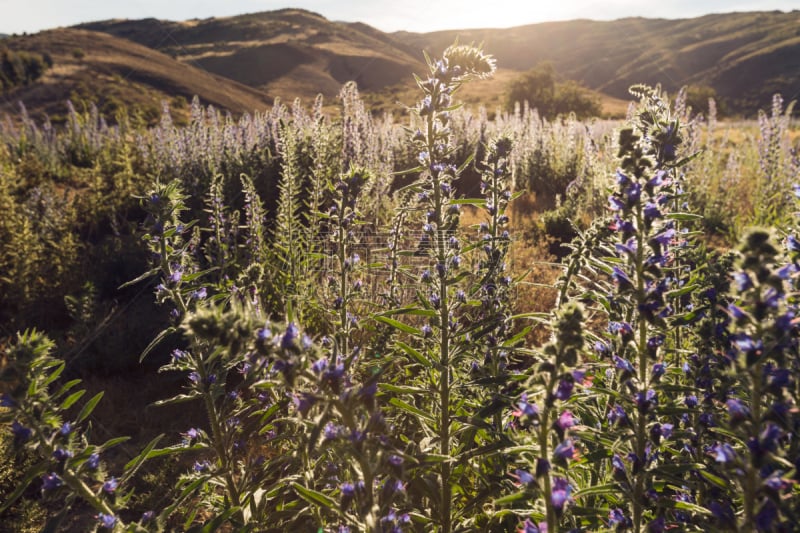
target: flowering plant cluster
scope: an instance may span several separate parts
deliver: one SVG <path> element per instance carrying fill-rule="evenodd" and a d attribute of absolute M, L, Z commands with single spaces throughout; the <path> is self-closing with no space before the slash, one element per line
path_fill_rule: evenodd
<path fill-rule="evenodd" d="M 340 150 L 334 150 L 333 129 L 317 109 L 313 119 L 294 109 L 295 121 L 242 122 L 240 133 L 248 127 L 263 137 L 249 146 L 274 148 L 280 173 L 273 200 L 255 177 L 228 173 L 232 161 L 207 153 L 203 160 L 223 173 L 155 184 L 141 198 L 147 271 L 129 285 L 152 288 L 156 302 L 165 309 L 166 323 L 143 353 L 181 384 L 153 406 L 186 405 L 202 418 L 156 438 L 126 462 L 114 453 L 124 437 L 93 444 L 92 414 L 103 393 L 84 402 L 78 380 L 64 378 L 69 362 L 53 357 L 54 342 L 30 330 L 12 342 L 0 368 L 0 420 L 8 429 L 12 447 L 34 459 L 15 490 L 3 499 L 1 513 L 32 492 L 57 509 L 47 527 L 53 530 L 70 518 L 70 510 L 91 509 L 91 527 L 99 531 L 191 530 L 368 532 L 545 531 L 791 531 L 800 512 L 797 293 L 800 244 L 791 230 L 780 247 L 772 230 L 750 231 L 738 252 L 716 253 L 700 246 L 695 230 L 701 221 L 688 204 L 692 176 L 686 128 L 658 89 L 634 87 L 640 104 L 617 137 L 617 168 L 602 185 L 576 182 L 575 190 L 605 190 L 605 214 L 575 239 L 550 313 L 514 313 L 520 280 L 512 275 L 512 185 L 520 182 L 525 136 L 512 129 L 481 136 L 472 156 L 464 157 L 457 133 L 460 117 L 454 97 L 463 83 L 493 74 L 494 59 L 473 46 L 453 45 L 438 59 L 429 59 L 405 148 L 414 157 L 409 179 L 393 193 L 396 210 L 386 248 L 363 252 L 368 232 L 377 234 L 387 217 L 370 196 L 389 193 L 387 163 L 369 148 L 376 129 L 349 85 L 345 91 Z M 169 455 L 181 468 L 164 501 L 151 509 L 137 508 L 136 478 Z M 467 173 L 477 172 L 480 198 L 464 198 L 459 191 Z M 529 318 L 551 335 L 540 347 L 529 342 Z M 164 154 L 165 176 L 190 162 Z M 461 225 L 467 209 L 477 224 Z"/>

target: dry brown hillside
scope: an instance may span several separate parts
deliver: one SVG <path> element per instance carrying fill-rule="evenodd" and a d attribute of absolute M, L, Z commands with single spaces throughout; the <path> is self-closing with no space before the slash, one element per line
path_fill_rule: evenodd
<path fill-rule="evenodd" d="M 120 105 L 140 107 L 152 120 L 159 115 L 162 101 L 166 100 L 177 106 L 197 95 L 203 103 L 226 109 L 236 113 L 262 109 L 272 104 L 272 98 L 265 92 L 176 60 L 165 54 L 141 45 L 103 33 L 79 29 L 55 29 L 33 35 L 6 39 L 3 43 L 10 48 L 51 54 L 54 65 L 39 82 L 26 87 L 21 87 L 4 94 L 0 106 L 0 114 L 15 110 L 21 100 L 33 116 L 45 112 L 58 118 L 65 112 L 67 98 L 77 102 L 94 100 L 102 110 L 111 116 Z"/>
<path fill-rule="evenodd" d="M 410 74 L 422 71 L 421 53 L 414 55 L 388 35 L 366 25 L 332 22 L 317 14 L 299 9 L 286 9 L 231 17 L 176 22 L 148 19 L 139 21 L 113 20 L 84 24 L 83 28 L 110 33 L 159 50 L 181 61 L 262 90 L 290 101 L 297 96 L 308 101 L 319 93 L 329 96 L 336 95 L 344 83 L 355 80 L 362 91 L 376 90 L 412 79 Z"/>

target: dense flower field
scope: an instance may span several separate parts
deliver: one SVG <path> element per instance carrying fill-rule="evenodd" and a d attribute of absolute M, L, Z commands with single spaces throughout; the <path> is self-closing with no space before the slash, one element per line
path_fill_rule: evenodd
<path fill-rule="evenodd" d="M 73 113 L 65 130 L 23 116 L 0 129 L 0 204 L 8 215 L 0 224 L 2 327 L 19 330 L 4 346 L 0 419 L 8 429 L 3 452 L 20 467 L 12 486 L 3 485 L 1 512 L 9 516 L 27 500 L 43 502 L 47 527 L 115 531 L 525 531 L 794 531 L 800 518 L 798 284 L 800 251 L 795 214 L 800 162 L 790 136 L 790 110 L 777 95 L 771 111 L 760 115 L 756 142 L 743 142 L 711 117 L 699 117 L 655 88 L 637 85 L 627 123 L 544 121 L 526 107 L 511 115 L 472 115 L 455 104 L 459 86 L 494 72 L 493 59 L 474 47 L 454 45 L 430 63 L 407 128 L 369 116 L 352 85 L 343 90 L 339 115 L 277 104 L 270 112 L 234 120 L 195 104 L 189 126 L 175 126 L 167 110 L 160 125 L 149 129 L 122 115 L 113 127 L 92 113 Z M 117 451 L 125 436 L 98 440 L 93 424 L 103 393 L 88 396 L 74 376 L 85 339 L 97 339 L 104 291 L 149 293 L 160 307 L 144 345 L 117 358 L 158 362 L 160 372 L 180 380 L 153 407 L 184 404 L 202 412 L 202 423 L 172 427 L 123 459 Z M 564 255 L 548 312 L 532 311 L 527 273 L 514 249 L 532 242 L 560 244 Z M 143 497 L 141 481 L 168 461 L 174 465 L 159 498 Z M 544 213 L 519 237 L 523 215 L 513 204 L 534 194 Z M 72 320 L 66 328 L 47 305 L 64 298 Z M 30 325 L 51 326 L 58 343 Z M 531 343 L 532 331 L 545 332 L 545 343 Z"/>

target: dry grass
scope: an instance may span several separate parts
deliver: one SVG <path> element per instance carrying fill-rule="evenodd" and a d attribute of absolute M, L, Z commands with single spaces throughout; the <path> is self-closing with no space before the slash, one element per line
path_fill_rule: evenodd
<path fill-rule="evenodd" d="M 511 248 L 508 262 L 511 276 L 519 281 L 514 292 L 512 305 L 514 314 L 529 313 L 549 313 L 553 308 L 557 294 L 554 285 L 562 270 L 548 250 L 549 244 L 536 229 L 541 208 L 534 193 L 526 193 L 513 201 L 508 212 L 510 220 L 510 233 L 516 236 Z M 461 226 L 465 227 L 480 224 L 484 219 L 476 208 L 465 205 L 461 217 Z M 539 345 L 548 340 L 549 334 L 546 328 L 535 325 L 527 338 L 529 346 Z M 519 328 L 532 323 L 522 319 L 518 323 Z"/>

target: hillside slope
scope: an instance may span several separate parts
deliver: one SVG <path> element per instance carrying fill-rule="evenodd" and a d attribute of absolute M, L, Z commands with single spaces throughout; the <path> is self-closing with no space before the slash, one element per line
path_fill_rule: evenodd
<path fill-rule="evenodd" d="M 197 94 L 202 102 L 237 113 L 262 109 L 272 104 L 272 99 L 267 93 L 178 61 L 158 51 L 103 33 L 77 29 L 57 29 L 26 36 L 8 38 L 2 42 L 12 50 L 25 50 L 51 54 L 54 65 L 38 82 L 6 93 L 0 107 L 0 113 L 16 111 L 17 102 L 22 101 L 31 114 L 47 113 L 57 118 L 65 112 L 67 98 L 76 101 L 95 101 L 105 114 L 110 115 L 121 106 L 134 105 L 145 111 L 147 120 L 154 120 L 160 114 L 161 102 L 165 100 L 179 105 Z"/>
<path fill-rule="evenodd" d="M 606 21 L 579 20 L 536 24 L 503 29 L 459 30 L 422 34 L 399 32 L 392 37 L 410 46 L 436 52 L 458 38 L 462 42 L 483 43 L 485 49 L 496 56 L 499 64 L 506 68 L 524 70 L 544 61 L 551 61 L 563 76 L 583 82 L 589 87 L 617 97 L 627 98 L 627 88 L 634 83 L 660 84 L 667 90 L 674 91 L 687 83 L 713 87 L 736 111 L 751 113 L 758 107 L 767 105 L 772 94 L 780 91 L 787 98 L 796 98 L 800 92 L 800 11 L 714 14 L 696 18 L 675 20 L 635 18 Z"/>
<path fill-rule="evenodd" d="M 299 9 L 280 10 L 232 17 L 175 22 L 152 19 L 134 21 L 126 20 L 101 21 L 82 25 L 85 29 L 105 32 L 159 50 L 183 62 L 265 91 L 288 100 L 298 97 L 309 99 L 320 93 L 333 97 L 347 81 L 355 80 L 363 91 L 375 90 L 411 79 L 411 73 L 422 69 L 421 54 L 416 57 L 397 44 L 392 37 L 366 25 L 332 22 L 317 14 Z"/>

